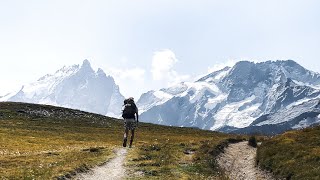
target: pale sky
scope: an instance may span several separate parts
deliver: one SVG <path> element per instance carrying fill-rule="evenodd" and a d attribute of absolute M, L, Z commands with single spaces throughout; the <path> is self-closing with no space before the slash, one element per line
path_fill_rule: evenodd
<path fill-rule="evenodd" d="M 133 96 L 137 98 L 143 93 L 149 90 L 163 88 L 180 81 L 188 81 L 215 68 L 241 60 L 261 61 L 283 59 L 293 59 L 308 69 L 320 73 L 320 0 L 270 0 L 266 1 L 250 0 L 125 0 L 18 0 L 0 0 L 0 96 L 19 88 L 23 85 L 36 80 L 43 75 L 54 72 L 65 65 L 81 64 L 84 59 L 88 59 L 95 69 L 102 68 L 108 75 L 112 75 L 120 87 L 120 91 L 126 96 Z"/>

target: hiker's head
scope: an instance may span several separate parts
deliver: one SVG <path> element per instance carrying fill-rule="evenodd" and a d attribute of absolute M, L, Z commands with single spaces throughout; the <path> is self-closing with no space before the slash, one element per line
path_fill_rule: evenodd
<path fill-rule="evenodd" d="M 134 98 L 132 97 L 130 97 L 126 99 L 128 100 L 126 101 L 130 102 L 134 102 Z"/>
<path fill-rule="evenodd" d="M 124 100 L 124 104 L 131 102 L 134 102 L 134 98 L 132 97 L 130 97 Z"/>

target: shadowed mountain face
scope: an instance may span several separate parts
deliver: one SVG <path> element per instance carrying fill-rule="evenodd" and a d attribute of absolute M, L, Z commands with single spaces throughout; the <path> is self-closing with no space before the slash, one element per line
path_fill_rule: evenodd
<path fill-rule="evenodd" d="M 54 105 L 87 111 L 105 115 L 107 114 L 111 116 L 119 116 L 124 97 L 119 93 L 119 87 L 115 84 L 114 80 L 111 76 L 107 76 L 100 68 L 95 72 L 92 68 L 88 60 L 84 60 L 82 65 L 75 65 L 68 67 L 64 67 L 56 72 L 55 74 L 49 74 L 42 77 L 37 81 L 24 86 L 18 91 L 5 96 L 0 99 L 2 101 L 11 101 L 44 104 Z"/>
<path fill-rule="evenodd" d="M 144 121 L 161 124 L 177 126 L 188 126 L 221 131 L 230 132 L 246 128 L 241 132 L 253 131 L 267 133 L 270 131 L 270 125 L 274 128 L 278 127 L 277 133 L 290 129 L 304 127 L 319 123 L 320 121 L 319 115 L 320 111 L 317 105 L 320 99 L 320 75 L 304 68 L 292 60 L 286 61 L 270 61 L 259 63 L 248 62 L 246 61 L 239 62 L 231 68 L 227 67 L 223 69 L 209 74 L 192 83 L 181 83 L 166 89 L 148 92 L 142 95 L 138 102 L 138 105 L 142 113 L 141 118 Z"/>

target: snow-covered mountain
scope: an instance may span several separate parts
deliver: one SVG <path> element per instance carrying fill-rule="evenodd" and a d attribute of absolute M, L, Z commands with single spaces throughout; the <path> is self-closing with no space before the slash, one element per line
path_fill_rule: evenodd
<path fill-rule="evenodd" d="M 239 62 L 232 67 L 228 67 L 211 73 L 194 82 L 183 82 L 171 87 L 154 91 L 150 91 L 142 95 L 137 103 L 141 113 L 140 120 L 164 125 L 197 127 L 203 129 L 217 130 L 227 132 L 259 132 L 271 134 L 294 128 L 298 128 L 320 123 L 320 74 L 308 70 L 291 60 L 286 61 L 270 61 L 259 63 L 244 61 Z"/>
<path fill-rule="evenodd" d="M 124 98 L 119 91 L 119 87 L 115 83 L 114 79 L 110 76 L 107 76 L 102 69 L 99 69 L 95 72 L 92 68 L 88 60 L 84 60 L 82 65 L 75 65 L 67 67 L 66 66 L 52 74 L 49 74 L 42 77 L 35 82 L 25 85 L 19 90 L 0 98 L 0 101 L 13 101 L 35 103 L 53 105 L 77 109 L 100 114 L 118 117 L 121 112 L 121 108 Z"/>

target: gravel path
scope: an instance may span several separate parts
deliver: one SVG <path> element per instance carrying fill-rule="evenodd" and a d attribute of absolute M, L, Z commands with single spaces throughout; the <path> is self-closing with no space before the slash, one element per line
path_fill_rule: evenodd
<path fill-rule="evenodd" d="M 221 154 L 218 158 L 218 162 L 219 166 L 223 168 L 230 179 L 245 180 L 273 180 L 272 176 L 269 174 L 261 170 L 255 166 L 256 148 L 249 146 L 247 140 L 246 142 L 242 142 L 233 144 L 231 144 L 226 148 L 224 153 Z"/>
<path fill-rule="evenodd" d="M 124 165 L 124 161 L 127 153 L 127 149 L 123 148 L 116 150 L 116 157 L 109 161 L 109 162 L 102 166 L 97 167 L 93 169 L 88 173 L 79 175 L 79 176 L 74 179 L 81 180 L 119 180 L 124 179 L 126 172 Z"/>

